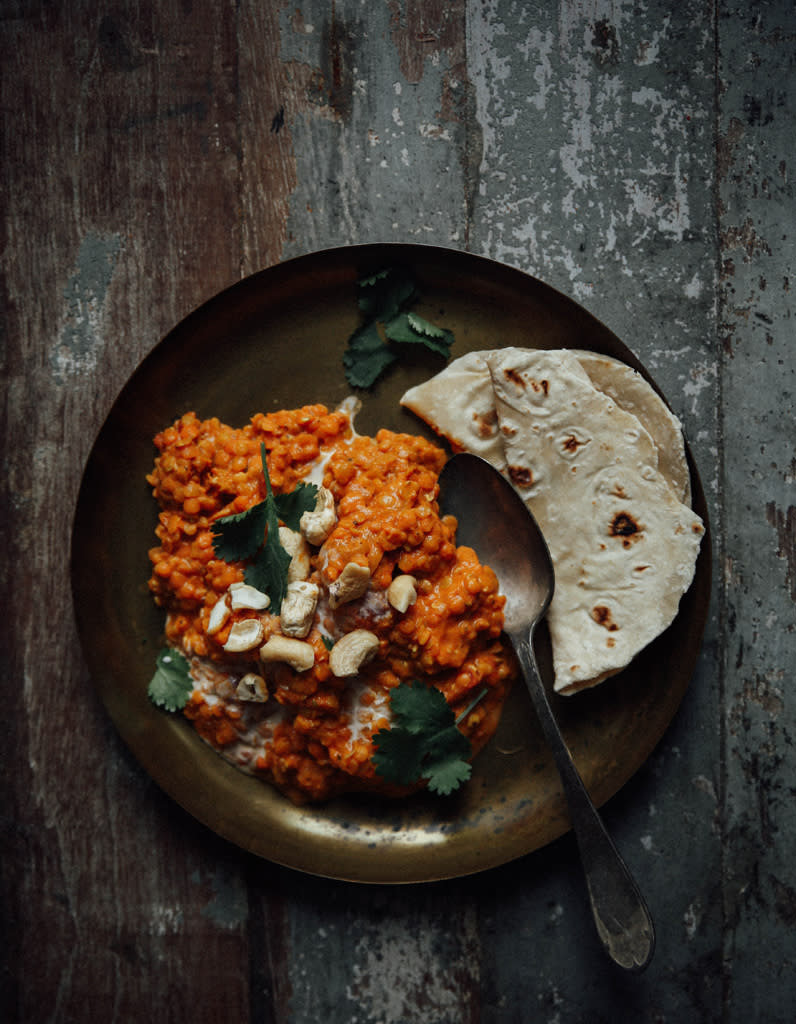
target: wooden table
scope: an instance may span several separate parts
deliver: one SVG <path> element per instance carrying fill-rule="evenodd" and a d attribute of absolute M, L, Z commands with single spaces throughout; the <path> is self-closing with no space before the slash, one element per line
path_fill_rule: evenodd
<path fill-rule="evenodd" d="M 796 19 L 791 1 L 624 4 L 579 0 L 540 4 L 477 0 L 189 3 L 52 4 L 6 0 L 2 7 L 4 357 L 2 418 L 3 646 L 3 1020 L 31 1022 L 227 1021 L 294 1022 L 787 1021 L 796 999 L 793 765 L 796 541 L 791 282 L 796 241 L 793 206 Z M 641 977 L 617 973 L 597 948 L 572 837 L 488 873 L 437 884 L 373 888 L 306 876 L 245 854 L 190 818 L 161 793 L 128 753 L 92 690 L 74 628 L 69 579 L 70 522 L 89 449 L 118 392 L 144 355 L 188 312 L 245 275 L 305 251 L 371 241 L 426 242 L 486 255 L 530 272 L 576 299 L 615 331 L 653 372 L 685 424 L 711 506 L 715 575 L 710 620 L 694 681 L 673 724 L 647 764 L 604 810 L 608 825 L 645 891 L 659 930 L 656 958 Z"/>

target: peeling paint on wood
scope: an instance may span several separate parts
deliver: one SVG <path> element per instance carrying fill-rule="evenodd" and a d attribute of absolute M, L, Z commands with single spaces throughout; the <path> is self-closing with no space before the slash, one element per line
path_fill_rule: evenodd
<path fill-rule="evenodd" d="M 791 2 L 563 0 L 549 5 L 503 0 L 362 0 L 128 4 L 107 9 L 11 1 L 0 20 L 3 51 L 2 276 L 4 311 L 0 420 L 5 465 L 0 484 L 0 600 L 9 620 L 0 638 L 6 734 L 3 750 L 3 910 L 9 927 L 0 982 L 1 1015 L 10 1021 L 109 1020 L 233 1020 L 385 1024 L 417 1020 L 469 1022 L 613 1020 L 726 1022 L 790 1020 L 796 994 L 794 836 L 791 679 L 796 658 L 796 477 L 791 282 L 794 277 L 793 159 L 796 19 Z M 133 764 L 92 695 L 72 626 L 68 581 L 69 521 L 85 457 L 113 398 L 139 361 L 174 323 L 238 277 L 312 248 L 377 240 L 420 241 L 463 248 L 519 266 L 575 297 L 619 334 L 654 373 L 684 423 L 709 497 L 717 568 L 711 617 L 694 683 L 674 724 L 642 769 L 605 810 L 610 829 L 642 882 L 658 926 L 659 948 L 648 974 L 631 980 L 609 974 L 593 933 L 572 838 L 489 874 L 438 886 L 370 889 L 305 877 L 250 859 L 185 817 Z"/>
<path fill-rule="evenodd" d="M 89 235 L 82 239 L 75 269 L 64 291 L 64 305 L 63 320 L 55 350 L 51 356 L 55 379 L 60 384 L 69 376 L 89 372 L 96 368 L 98 353 L 104 342 L 102 332 L 104 304 L 121 244 L 120 237 L 103 238 Z"/>
<path fill-rule="evenodd" d="M 726 763 L 723 793 L 726 928 L 724 936 L 725 1005 L 734 1020 L 764 1018 L 769 998 L 754 978 L 768 977 L 787 990 L 793 983 L 793 973 L 782 961 L 791 934 L 790 897 L 796 879 L 786 850 L 795 825 L 786 795 L 795 779 L 787 751 L 792 720 L 786 685 L 794 663 L 793 505 L 794 371 L 787 286 L 794 260 L 793 190 L 786 171 L 794 125 L 794 47 L 780 45 L 784 37 L 796 38 L 792 9 L 778 3 L 752 12 L 729 8 L 719 17 L 723 117 L 719 121 L 719 235 L 722 271 L 719 294 L 722 329 L 725 336 L 722 388 L 726 413 L 723 426 L 726 550 L 732 561 L 732 578 L 724 593 L 727 622 L 734 642 L 725 659 L 724 691 L 728 709 Z M 732 18 L 743 18 L 746 30 L 742 43 L 730 30 Z"/>
<path fill-rule="evenodd" d="M 768 522 L 776 531 L 778 542 L 776 552 L 778 557 L 785 560 L 787 565 L 785 578 L 792 600 L 796 603 L 796 506 L 791 505 L 785 510 L 776 507 L 774 501 L 766 504 L 766 514 Z"/>

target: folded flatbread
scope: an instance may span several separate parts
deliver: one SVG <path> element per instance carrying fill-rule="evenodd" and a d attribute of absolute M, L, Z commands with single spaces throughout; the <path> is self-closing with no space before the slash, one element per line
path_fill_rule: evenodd
<path fill-rule="evenodd" d="M 635 415 L 654 440 L 659 452 L 659 468 L 686 505 L 691 503 L 690 474 L 685 454 L 681 423 L 659 395 L 641 375 L 626 364 L 614 358 L 595 353 L 578 350 L 572 351 L 596 388 L 612 398 L 620 408 Z"/>
<path fill-rule="evenodd" d="M 595 354 L 565 350 L 531 350 L 511 348 L 475 353 L 456 361 L 434 379 L 407 393 L 401 401 L 458 447 L 479 453 L 509 477 L 537 519 L 550 549 L 556 573 L 556 591 L 548 613 L 557 691 L 568 695 L 594 685 L 623 668 L 674 620 L 681 597 L 691 583 L 704 526 L 689 506 L 688 471 L 679 423 L 647 381 L 624 364 Z M 483 421 L 491 426 L 488 432 L 472 428 Z M 466 400 L 458 390 L 459 381 L 466 381 Z"/>
<path fill-rule="evenodd" d="M 491 351 L 476 351 L 457 358 L 436 375 L 404 393 L 400 403 L 412 411 L 448 440 L 454 450 L 471 452 L 481 456 L 503 472 L 505 468 L 502 442 L 499 432 L 496 405 L 486 358 L 490 355 Z"/>
<path fill-rule="evenodd" d="M 448 440 L 455 450 L 465 450 L 480 455 L 501 471 L 505 470 L 505 460 L 499 432 L 493 389 L 486 360 L 495 350 L 470 352 L 453 361 L 437 375 L 409 390 L 402 397 L 400 403 L 412 411 Z M 690 505 L 690 476 L 686 459 L 680 422 L 659 395 L 641 375 L 626 364 L 609 356 L 583 350 L 568 350 L 576 357 L 596 388 L 613 398 L 617 405 L 636 415 L 653 438 L 659 450 L 660 468 L 685 503 Z"/>

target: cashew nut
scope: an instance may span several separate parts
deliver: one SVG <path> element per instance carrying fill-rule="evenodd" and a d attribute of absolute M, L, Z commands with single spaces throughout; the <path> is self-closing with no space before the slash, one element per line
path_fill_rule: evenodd
<path fill-rule="evenodd" d="M 256 647 L 262 642 L 264 635 L 264 628 L 262 622 L 255 618 L 248 618 L 234 623 L 230 630 L 227 642 L 223 646 L 225 651 L 233 653 L 245 652 Z"/>
<path fill-rule="evenodd" d="M 279 539 L 281 546 L 291 555 L 291 561 L 288 567 L 287 574 L 288 583 L 298 580 L 306 580 L 311 572 L 310 558 L 311 552 L 308 544 L 301 534 L 284 526 L 279 526 Z"/>
<path fill-rule="evenodd" d="M 214 635 L 222 629 L 228 619 L 231 611 L 225 594 L 213 607 L 210 612 L 206 631 L 208 635 Z"/>
<path fill-rule="evenodd" d="M 260 611 L 266 609 L 270 604 L 269 596 L 254 587 L 243 582 L 230 584 L 229 590 L 230 604 L 232 610 L 244 609 Z"/>
<path fill-rule="evenodd" d="M 401 613 L 405 613 L 410 605 L 414 604 L 417 600 L 416 579 L 412 575 L 404 574 L 393 579 L 387 591 L 388 602 L 394 609 Z"/>
<path fill-rule="evenodd" d="M 251 702 L 263 702 L 267 701 L 269 694 L 266 684 L 262 676 L 255 673 L 247 673 L 241 678 L 235 691 L 235 697 L 240 700 Z"/>
<path fill-rule="evenodd" d="M 320 486 L 317 492 L 314 510 L 305 511 L 300 518 L 300 531 L 309 543 L 318 546 L 322 545 L 331 533 L 335 526 L 337 521 L 333 494 L 327 488 Z"/>
<path fill-rule="evenodd" d="M 282 632 L 287 636 L 296 637 L 305 637 L 309 632 L 313 621 L 320 590 L 317 584 L 304 581 L 294 581 L 288 584 L 286 594 L 281 604 L 280 623 Z"/>
<path fill-rule="evenodd" d="M 344 568 L 340 575 L 329 587 L 329 604 L 332 609 L 336 609 L 339 605 L 353 601 L 364 595 L 367 590 L 370 578 L 369 568 L 350 561 Z"/>
<path fill-rule="evenodd" d="M 342 677 L 356 675 L 360 668 L 374 656 L 379 646 L 379 639 L 377 635 L 365 629 L 357 629 L 344 635 L 332 648 L 329 659 L 330 668 L 335 676 Z"/>
<path fill-rule="evenodd" d="M 264 663 L 285 662 L 298 672 L 302 672 L 312 667 L 315 657 L 314 647 L 310 644 L 300 640 L 280 635 L 272 635 L 260 650 L 260 658 Z"/>

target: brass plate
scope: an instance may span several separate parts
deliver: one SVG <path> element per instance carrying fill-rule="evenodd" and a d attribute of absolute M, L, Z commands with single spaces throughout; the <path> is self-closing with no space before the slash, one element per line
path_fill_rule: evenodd
<path fill-rule="evenodd" d="M 174 800 L 216 833 L 268 860 L 313 874 L 370 883 L 420 882 L 464 875 L 502 864 L 547 844 L 570 828 L 561 787 L 523 686 L 515 686 L 497 734 L 475 762 L 472 780 L 446 800 L 422 795 L 400 802 L 353 796 L 298 809 L 268 785 L 235 770 L 204 744 L 183 717 L 156 710 L 145 696 L 162 636 L 162 617 L 148 593 L 148 549 L 154 542 L 156 507 L 144 478 L 154 460 L 153 435 L 188 410 L 241 427 L 252 414 L 320 402 L 333 407 L 350 393 L 340 361 L 347 339 L 359 322 L 355 282 L 362 275 L 399 262 L 413 269 L 422 296 L 418 311 L 455 332 L 454 357 L 471 350 L 502 346 L 589 348 L 623 360 L 649 377 L 635 357 L 608 329 L 570 299 L 524 273 L 480 257 L 441 248 L 398 244 L 349 247 L 301 256 L 251 276 L 212 299 L 177 326 L 140 365 L 118 397 L 91 451 L 79 494 L 72 536 L 72 583 L 77 622 L 85 656 L 100 698 L 140 765 Z M 555 700 L 555 707 L 577 764 L 597 805 L 604 803 L 638 770 L 666 730 L 689 684 L 700 649 L 709 600 L 711 540 L 705 535 L 693 584 L 672 627 L 617 677 L 575 698 Z M 402 392 L 443 367 L 438 357 L 420 355 L 415 363 L 395 367 L 363 397 L 357 428 L 369 434 L 381 427 L 428 434 L 422 423 L 398 405 Z M 708 524 L 703 491 L 692 462 L 694 507 Z"/>

